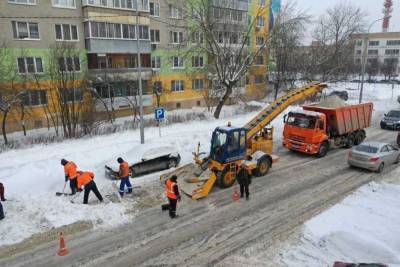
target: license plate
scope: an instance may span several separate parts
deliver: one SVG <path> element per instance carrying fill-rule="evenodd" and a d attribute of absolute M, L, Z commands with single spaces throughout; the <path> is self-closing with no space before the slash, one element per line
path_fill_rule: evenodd
<path fill-rule="evenodd" d="M 393 126 L 393 123 L 385 123 L 389 126 Z"/>

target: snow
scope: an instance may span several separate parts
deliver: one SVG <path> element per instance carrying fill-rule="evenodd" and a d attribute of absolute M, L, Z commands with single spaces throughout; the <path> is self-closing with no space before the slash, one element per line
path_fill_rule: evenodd
<path fill-rule="evenodd" d="M 145 128 L 146 145 L 140 145 L 139 130 L 129 130 L 107 135 L 71 140 L 45 145 L 35 145 L 29 148 L 8 151 L 0 154 L 0 180 L 5 186 L 6 198 L 14 201 L 2 202 L 6 213 L 6 218 L 0 224 L 0 246 L 17 243 L 34 234 L 82 220 L 91 220 L 96 227 L 112 227 L 131 220 L 135 213 L 128 213 L 132 208 L 132 202 L 99 204 L 92 192 L 89 201 L 92 205 L 81 205 L 82 195 L 78 199 L 79 204 L 70 203 L 70 197 L 56 197 L 55 192 L 63 190 L 64 182 L 63 168 L 60 163 L 61 158 L 74 161 L 78 166 L 78 170 L 89 170 L 95 172 L 95 181 L 103 195 L 112 194 L 115 190 L 111 185 L 111 181 L 104 176 L 104 165 L 109 162 L 115 162 L 120 156 L 132 162 L 139 161 L 144 153 L 148 150 L 166 146 L 170 146 L 181 154 L 181 165 L 192 162 L 192 153 L 200 141 L 201 147 L 201 152 L 209 152 L 211 132 L 217 127 L 226 125 L 229 120 L 234 125 L 244 125 L 258 113 L 258 111 L 245 114 L 237 114 L 238 105 L 223 108 L 222 119 L 216 120 L 212 119 L 212 115 L 203 110 L 195 110 L 206 114 L 206 120 L 198 120 L 166 126 L 161 128 L 162 138 L 159 137 L 158 128 Z M 397 105 L 396 98 L 400 93 L 400 88 L 397 84 L 393 92 L 395 97 L 391 97 L 391 86 L 379 84 L 366 84 L 364 97 L 365 101 L 374 101 L 376 111 L 383 113 L 389 108 Z M 357 85 L 350 83 L 333 84 L 327 91 L 349 88 L 350 102 L 357 102 L 358 96 Z M 150 184 L 158 184 L 160 172 L 132 180 L 134 185 L 140 185 L 145 188 Z M 275 128 L 275 134 L 274 138 L 277 148 L 281 143 L 283 125 L 282 121 L 284 112 L 274 120 L 272 124 Z M 190 113 L 194 110 L 173 111 L 169 114 Z M 292 106 L 287 111 L 301 110 L 300 106 Z M 19 132 L 10 137 L 15 138 L 21 137 Z M 45 130 L 41 129 L 32 133 L 37 134 Z M 390 257 L 390 249 L 385 249 Z M 392 243 L 386 244 L 393 249 Z M 327 232 L 317 232 L 317 234 L 324 234 Z M 260 107 L 266 103 L 258 103 Z M 65 192 L 69 192 L 68 184 Z M 161 185 L 158 190 L 162 192 Z"/>
<path fill-rule="evenodd" d="M 301 245 L 288 248 L 283 257 L 283 262 L 289 266 L 297 266 L 300 262 L 305 266 L 325 266 L 335 261 L 354 262 L 376 262 L 388 264 L 392 266 L 400 266 L 400 217 L 400 185 L 388 184 L 378 184 L 373 182 L 363 187 L 337 205 L 310 220 L 305 224 L 301 240 Z M 400 176 L 400 170 L 395 174 Z"/>

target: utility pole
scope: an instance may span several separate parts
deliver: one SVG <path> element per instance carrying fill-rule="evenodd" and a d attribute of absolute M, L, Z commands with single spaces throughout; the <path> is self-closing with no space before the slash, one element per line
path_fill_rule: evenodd
<path fill-rule="evenodd" d="M 140 128 L 140 136 L 141 144 L 145 144 L 144 131 L 143 110 L 143 92 L 142 88 L 141 71 L 141 59 L 140 44 L 139 23 L 139 15 L 140 17 L 139 8 L 139 2 L 140 1 L 136 0 L 136 23 L 137 51 L 138 72 L 138 77 L 139 97 L 139 112 L 140 118 L 139 122 Z"/>

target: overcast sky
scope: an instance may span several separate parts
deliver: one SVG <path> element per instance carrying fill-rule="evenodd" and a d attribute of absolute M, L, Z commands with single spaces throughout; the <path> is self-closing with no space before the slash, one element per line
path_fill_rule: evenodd
<path fill-rule="evenodd" d="M 301 10 L 306 11 L 311 15 L 316 18 L 317 18 L 328 8 L 335 5 L 336 3 L 345 2 L 349 2 L 353 5 L 358 6 L 368 14 L 367 21 L 371 22 L 375 20 L 383 17 L 383 8 L 384 0 L 351 0 L 353 1 L 345 0 L 282 0 L 283 4 L 289 1 L 293 1 L 297 3 L 297 7 Z M 393 0 L 393 8 L 392 17 L 390 23 L 389 31 L 395 31 L 400 32 L 400 0 Z M 380 21 L 375 24 L 371 31 L 372 32 L 380 32 L 382 29 L 382 22 Z"/>

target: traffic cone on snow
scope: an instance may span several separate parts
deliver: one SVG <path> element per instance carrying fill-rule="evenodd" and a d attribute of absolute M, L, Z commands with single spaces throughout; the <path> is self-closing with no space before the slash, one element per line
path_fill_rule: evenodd
<path fill-rule="evenodd" d="M 62 232 L 61 231 L 59 235 L 60 237 L 60 248 L 58 252 L 57 253 L 58 256 L 65 256 L 69 254 L 69 251 L 66 246 L 65 243 L 64 237 L 64 233 Z"/>
<path fill-rule="evenodd" d="M 232 196 L 233 201 L 236 201 L 240 199 L 239 193 L 238 192 L 238 188 L 236 187 L 235 186 Z"/>

